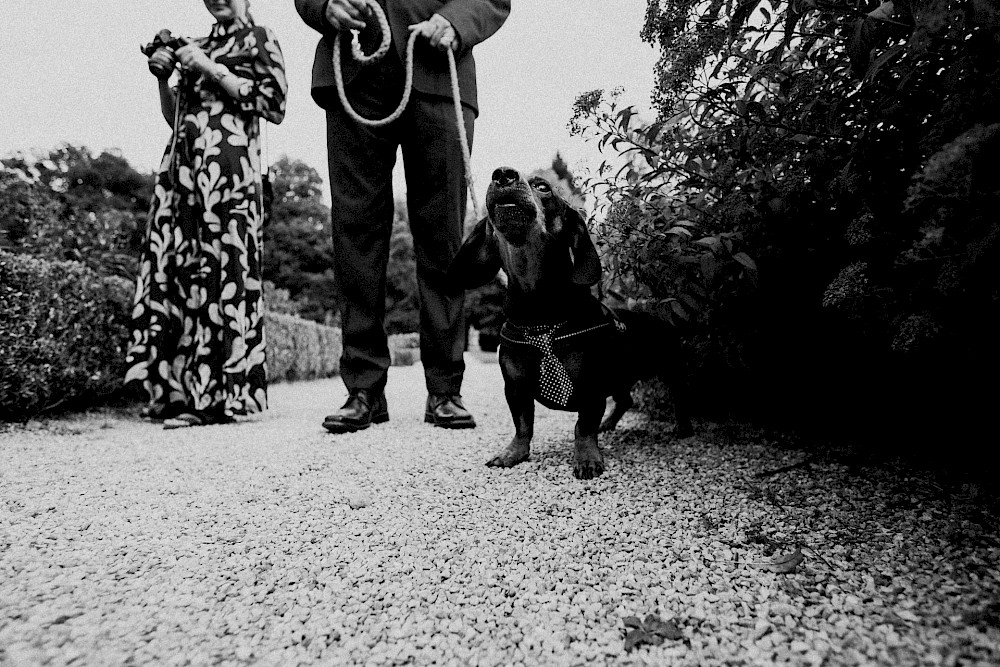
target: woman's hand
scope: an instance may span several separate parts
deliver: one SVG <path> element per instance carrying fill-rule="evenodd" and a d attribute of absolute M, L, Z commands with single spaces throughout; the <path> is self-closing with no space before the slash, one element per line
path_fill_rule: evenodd
<path fill-rule="evenodd" d="M 160 47 L 148 59 L 148 65 L 151 72 L 161 81 L 166 81 L 172 73 L 176 64 L 176 59 L 172 50 L 164 47 Z"/>
<path fill-rule="evenodd" d="M 176 51 L 176 55 L 180 63 L 184 66 L 198 71 L 207 75 L 212 73 L 216 67 L 216 63 L 196 44 L 190 43 L 181 47 Z"/>
<path fill-rule="evenodd" d="M 443 51 L 449 50 L 458 51 L 460 39 L 451 23 L 445 18 L 438 14 L 433 14 L 428 20 L 409 26 L 411 32 L 415 31 L 427 38 L 431 46 Z"/>

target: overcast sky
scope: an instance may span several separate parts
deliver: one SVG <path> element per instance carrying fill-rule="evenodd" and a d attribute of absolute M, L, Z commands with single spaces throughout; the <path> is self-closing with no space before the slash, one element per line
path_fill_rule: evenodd
<path fill-rule="evenodd" d="M 97 150 L 116 148 L 141 172 L 156 168 L 170 132 L 160 114 L 155 82 L 138 48 L 163 27 L 185 36 L 206 35 L 213 21 L 200 0 L 0 0 L 0 153 L 51 149 L 63 141 Z M 625 100 L 648 109 L 656 52 L 639 38 L 646 0 L 514 0 L 511 16 L 497 34 L 476 48 L 480 102 L 473 157 L 476 186 L 481 201 L 490 171 L 501 164 L 529 170 L 548 166 L 558 150 L 572 167 L 595 163 L 593 149 L 570 137 L 566 128 L 576 95 L 595 88 L 625 87 Z M 285 56 L 290 88 L 288 112 L 284 123 L 268 132 L 270 161 L 284 154 L 312 165 L 326 178 L 324 117 L 309 96 L 309 77 L 317 35 L 300 21 L 291 0 L 251 0 L 256 21 L 275 30 Z"/>

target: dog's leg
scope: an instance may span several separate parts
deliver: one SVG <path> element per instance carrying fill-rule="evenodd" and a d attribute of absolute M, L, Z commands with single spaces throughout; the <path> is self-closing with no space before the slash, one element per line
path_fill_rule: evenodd
<path fill-rule="evenodd" d="M 613 430 L 626 412 L 633 407 L 634 403 L 630 391 L 624 390 L 611 395 L 613 404 L 612 410 L 602 422 L 599 428 L 599 432 L 604 432 Z"/>
<path fill-rule="evenodd" d="M 677 373 L 671 379 L 669 386 L 674 405 L 675 419 L 675 424 L 674 435 L 678 438 L 687 438 L 693 435 L 694 431 L 690 416 L 690 409 L 688 403 L 688 394 L 685 380 Z"/>
<path fill-rule="evenodd" d="M 605 407 L 605 400 L 601 398 L 582 406 L 579 411 L 575 430 L 573 475 L 579 479 L 590 479 L 600 476 L 604 471 L 604 460 L 603 455 L 598 445 L 597 433 Z"/>
<path fill-rule="evenodd" d="M 507 401 L 515 426 L 515 435 L 509 444 L 498 454 L 487 462 L 486 466 L 510 468 L 526 460 L 530 457 L 530 443 L 533 435 L 534 401 L 532 394 L 528 388 L 508 382 L 505 386 L 505 393 Z"/>

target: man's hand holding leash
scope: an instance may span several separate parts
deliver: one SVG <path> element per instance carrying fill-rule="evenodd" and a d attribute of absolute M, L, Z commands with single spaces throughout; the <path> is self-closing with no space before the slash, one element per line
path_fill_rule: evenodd
<path fill-rule="evenodd" d="M 369 15 L 369 9 L 365 0 L 329 0 L 326 6 L 325 17 L 328 23 L 336 30 L 362 30 L 366 24 L 365 20 Z"/>
<path fill-rule="evenodd" d="M 458 51 L 460 41 L 454 28 L 447 19 L 438 14 L 433 14 L 428 20 L 409 26 L 410 32 L 417 32 L 429 40 L 430 45 L 442 51 L 450 50 Z"/>
<path fill-rule="evenodd" d="M 326 20 L 335 30 L 362 30 L 370 17 L 370 10 L 366 0 L 329 0 L 325 13 Z M 409 26 L 411 32 L 417 32 L 428 40 L 431 46 L 442 51 L 449 49 L 453 51 L 458 51 L 460 41 L 454 28 L 448 20 L 439 14 L 434 14 L 429 19 Z"/>

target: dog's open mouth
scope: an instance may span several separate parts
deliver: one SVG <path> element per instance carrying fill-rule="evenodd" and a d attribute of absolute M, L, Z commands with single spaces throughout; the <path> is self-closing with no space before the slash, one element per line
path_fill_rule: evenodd
<path fill-rule="evenodd" d="M 529 208 L 519 203 L 495 203 L 490 212 L 491 217 L 497 229 L 506 236 L 520 239 L 525 235 L 529 227 L 535 222 L 536 212 L 533 207 Z"/>

